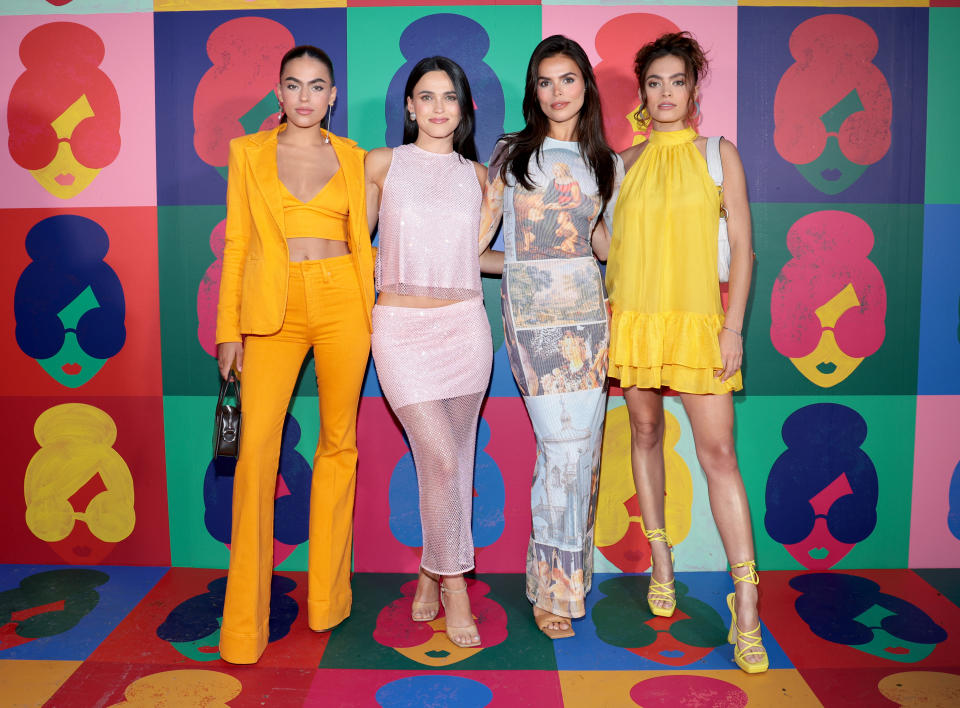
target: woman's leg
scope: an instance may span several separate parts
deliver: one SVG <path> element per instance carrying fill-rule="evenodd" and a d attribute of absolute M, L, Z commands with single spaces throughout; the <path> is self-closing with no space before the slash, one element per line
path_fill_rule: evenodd
<path fill-rule="evenodd" d="M 308 347 L 305 341 L 289 341 L 289 330 L 290 311 L 281 333 L 268 337 L 247 336 L 244 347 L 244 367 L 242 375 L 242 426 L 239 457 L 234 480 L 230 562 L 220 641 L 220 656 L 230 663 L 247 664 L 258 661 L 268 641 L 270 589 L 273 566 L 273 528 L 275 489 L 283 423 L 295 382 Z"/>
<path fill-rule="evenodd" d="M 623 390 L 628 411 L 631 433 L 631 457 L 632 469 L 644 526 L 647 531 L 665 528 L 664 500 L 665 496 L 665 469 L 663 445 L 664 433 L 663 397 L 659 391 L 631 387 Z M 657 583 L 668 584 L 674 580 L 673 567 L 670 547 L 664 542 L 651 542 L 652 569 L 651 576 Z M 675 605 L 663 591 L 650 599 L 655 606 L 668 610 Z"/>
<path fill-rule="evenodd" d="M 360 394 L 370 348 L 370 336 L 350 257 L 304 262 L 304 270 L 318 389 L 320 431 L 317 450 L 314 459 L 310 514 L 308 574 L 308 622 L 313 631 L 326 631 L 349 616 L 352 600 L 350 581 L 354 503 L 357 465 L 356 427 Z"/>
<path fill-rule="evenodd" d="M 444 599 L 448 633 L 456 644 L 469 645 L 479 641 L 467 594 L 456 591 L 466 587 L 461 573 L 474 568 L 474 551 L 471 526 L 473 478 L 477 425 L 483 392 L 453 398 L 407 405 L 396 411 L 410 442 L 418 478 L 421 523 L 423 538 L 422 568 L 415 600 L 422 603 L 431 603 L 437 600 L 439 589 L 436 581 L 440 579 L 449 591 Z"/>
<path fill-rule="evenodd" d="M 706 475 L 711 508 L 730 565 L 755 559 L 752 531 L 748 502 L 737 460 L 733 435 L 734 410 L 731 394 L 711 395 L 680 394 L 692 427 L 698 459 Z M 741 629 L 749 630 L 760 625 L 757 609 L 758 594 L 756 585 L 748 582 L 735 582 L 735 606 L 738 623 Z M 753 569 L 742 567 L 731 570 L 734 577 L 748 577 Z M 747 662 L 758 661 L 761 656 L 746 654 Z"/>

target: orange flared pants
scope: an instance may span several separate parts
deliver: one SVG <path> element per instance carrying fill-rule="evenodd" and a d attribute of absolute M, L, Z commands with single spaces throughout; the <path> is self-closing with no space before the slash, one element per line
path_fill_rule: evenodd
<path fill-rule="evenodd" d="M 313 348 L 318 388 L 320 431 L 313 467 L 309 527 L 308 584 L 308 623 L 315 632 L 329 629 L 349 616 L 352 598 L 350 583 L 353 514 L 357 463 L 356 426 L 359 398 L 370 346 L 370 338 L 355 269 L 350 255 L 314 261 L 291 262 L 286 310 L 282 328 L 272 336 L 245 336 L 242 381 L 243 426 L 234 486 L 230 563 L 220 640 L 220 656 L 230 663 L 256 663 L 268 643 L 270 590 L 273 567 L 273 526 L 275 489 L 284 418 L 305 355 Z"/>

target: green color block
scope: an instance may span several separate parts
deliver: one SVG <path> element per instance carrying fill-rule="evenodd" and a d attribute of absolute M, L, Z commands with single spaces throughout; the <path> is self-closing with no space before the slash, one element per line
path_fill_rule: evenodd
<path fill-rule="evenodd" d="M 804 396 L 747 396 L 736 408 L 736 445 L 740 466 L 750 505 L 758 564 L 764 570 L 786 570 L 803 568 L 779 543 L 770 538 L 764 525 L 766 487 L 771 468 L 787 447 L 782 436 L 783 423 L 796 410 L 815 403 L 835 403 L 855 410 L 867 422 L 867 437 L 860 447 L 872 460 L 878 476 L 877 522 L 874 530 L 835 565 L 833 569 L 904 568 L 908 561 L 916 405 L 915 396 L 850 396 L 846 397 Z"/>
<path fill-rule="evenodd" d="M 502 86 L 506 110 L 504 125 L 505 133 L 523 128 L 522 103 L 526 68 L 532 50 L 541 39 L 541 8 L 537 6 L 463 6 L 451 5 L 434 7 L 398 7 L 348 8 L 348 79 L 350 83 L 349 137 L 368 149 L 383 146 L 386 129 L 384 102 L 388 88 L 396 70 L 407 62 L 398 45 L 399 36 L 411 22 L 427 15 L 442 13 L 454 13 L 473 19 L 486 29 L 490 39 L 490 48 L 483 61 L 497 74 Z M 488 155 L 480 155 L 482 161 Z"/>
<path fill-rule="evenodd" d="M 765 204 L 752 204 L 754 247 L 757 257 L 745 328 L 744 384 L 746 395 L 840 395 L 861 394 L 888 395 L 917 393 L 917 375 L 923 217 L 923 205 L 849 204 Z M 797 220 L 811 213 L 831 210 L 843 211 L 863 219 L 874 233 L 874 246 L 866 257 L 880 270 L 886 293 L 885 334 L 879 349 L 867 357 L 844 379 L 829 387 L 821 387 L 801 373 L 789 358 L 777 351 L 771 340 L 771 297 L 776 279 L 784 265 L 792 258 L 786 240 L 788 231 Z M 846 284 L 838 279 L 838 291 Z"/>
<path fill-rule="evenodd" d="M 158 239 L 161 339 L 164 391 L 166 395 L 191 396 L 217 394 L 219 387 L 219 375 L 215 358 L 201 346 L 199 338 L 198 294 L 208 269 L 216 260 L 211 244 L 211 233 L 226 216 L 225 206 L 158 206 Z M 316 396 L 317 392 L 312 353 L 308 353 L 295 388 L 296 395 Z M 219 291 L 219 280 L 210 287 L 205 311 L 215 313 L 216 297 Z"/>
<path fill-rule="evenodd" d="M 925 204 L 960 204 L 960 180 L 957 176 L 957 170 L 960 163 L 960 143 L 956 138 L 956 117 L 960 110 L 960 94 L 957 90 L 956 70 L 957 40 L 960 35 L 960 8 L 930 8 L 930 21 L 926 155 Z"/>
<path fill-rule="evenodd" d="M 422 663 L 409 658 L 393 647 L 380 644 L 375 637 L 379 615 L 384 612 L 380 627 L 388 632 L 397 630 L 396 615 L 383 611 L 402 596 L 401 587 L 407 582 L 416 582 L 415 574 L 380 574 L 364 573 L 353 576 L 353 604 L 351 615 L 331 635 L 319 668 L 428 670 L 434 672 L 498 669 L 509 666 L 515 669 L 557 671 L 557 666 L 552 644 L 545 640 L 533 621 L 530 604 L 525 595 L 523 574 L 503 574 L 483 573 L 477 579 L 491 588 L 485 596 L 499 605 L 506 612 L 506 626 L 486 614 L 471 592 L 473 612 L 477 618 L 483 640 L 482 650 L 453 650 L 457 653 L 449 657 L 431 655 L 438 663 Z M 509 630 L 507 637 L 498 644 L 490 646 L 491 632 L 502 627 Z M 445 652 L 454 648 L 441 631 L 437 647 L 430 652 Z M 425 622 L 418 630 L 431 629 Z M 424 653 L 411 647 L 411 653 Z M 457 654 L 466 658 L 458 659 Z"/>
<path fill-rule="evenodd" d="M 211 461 L 214 412 L 217 398 L 212 396 L 164 396 L 164 409 L 168 502 L 172 565 L 179 567 L 228 568 L 229 552 L 226 546 L 213 538 L 207 530 L 204 521 L 205 508 L 203 487 L 206 470 Z M 319 415 L 315 397 L 301 396 L 294 399 L 289 410 L 301 427 L 301 438 L 295 449 L 311 466 L 319 433 Z M 301 543 L 277 568 L 281 570 L 307 570 L 307 543 Z"/>

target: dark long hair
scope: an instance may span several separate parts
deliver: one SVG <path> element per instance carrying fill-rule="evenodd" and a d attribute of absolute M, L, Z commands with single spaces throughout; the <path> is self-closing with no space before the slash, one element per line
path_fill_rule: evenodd
<path fill-rule="evenodd" d="M 407 80 L 404 91 L 403 122 L 403 144 L 414 143 L 418 136 L 419 128 L 416 120 L 410 119 L 406 106 L 406 98 L 412 99 L 415 86 L 425 74 L 434 71 L 443 71 L 450 79 L 454 87 L 460 110 L 460 121 L 453 135 L 453 146 L 455 151 L 465 158 L 476 161 L 478 157 L 474 139 L 474 128 L 475 120 L 472 93 L 465 73 L 457 63 L 445 56 L 432 56 L 420 60 L 412 70 Z"/>
<path fill-rule="evenodd" d="M 316 60 L 324 64 L 327 68 L 330 74 L 331 82 L 331 87 L 336 85 L 332 61 L 327 53 L 320 48 L 310 45 L 298 45 L 287 51 L 281 59 L 279 74 L 281 81 L 283 77 L 283 70 L 287 63 L 292 60 L 304 57 L 308 57 Z M 320 126 L 329 132 L 330 115 L 332 111 L 332 106 L 330 106 L 325 117 L 326 121 L 326 126 Z M 287 119 L 284 112 L 279 121 L 281 123 L 286 123 Z"/>
<path fill-rule="evenodd" d="M 601 199 L 601 216 L 613 194 L 616 166 L 613 151 L 606 142 L 598 87 L 587 55 L 578 43 L 562 35 L 553 35 L 540 42 L 534 50 L 528 64 L 522 108 L 526 126 L 518 132 L 504 136 L 506 145 L 499 171 L 503 180 L 509 172 L 523 189 L 532 190 L 534 186 L 529 176 L 529 161 L 536 154 L 539 165 L 539 151 L 549 132 L 549 121 L 540 106 L 537 96 L 537 82 L 540 63 L 545 59 L 559 55 L 566 56 L 577 64 L 585 83 L 584 102 L 578 118 L 576 135 L 581 155 L 592 171 Z"/>

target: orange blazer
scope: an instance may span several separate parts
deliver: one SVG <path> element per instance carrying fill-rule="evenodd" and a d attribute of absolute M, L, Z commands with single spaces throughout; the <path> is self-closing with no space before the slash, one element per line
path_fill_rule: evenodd
<path fill-rule="evenodd" d="M 240 342 L 244 334 L 267 335 L 279 331 L 284 319 L 287 297 L 289 261 L 277 165 L 277 135 L 287 127 L 282 125 L 275 129 L 235 138 L 230 143 L 228 175 L 226 240 L 224 249 L 217 318 L 216 342 Z M 364 165 L 365 152 L 353 141 L 330 134 L 330 138 L 347 185 L 349 214 L 348 219 L 348 242 L 358 279 L 358 294 L 363 302 L 369 329 L 374 298 L 373 272 L 374 260 L 366 217 Z"/>

